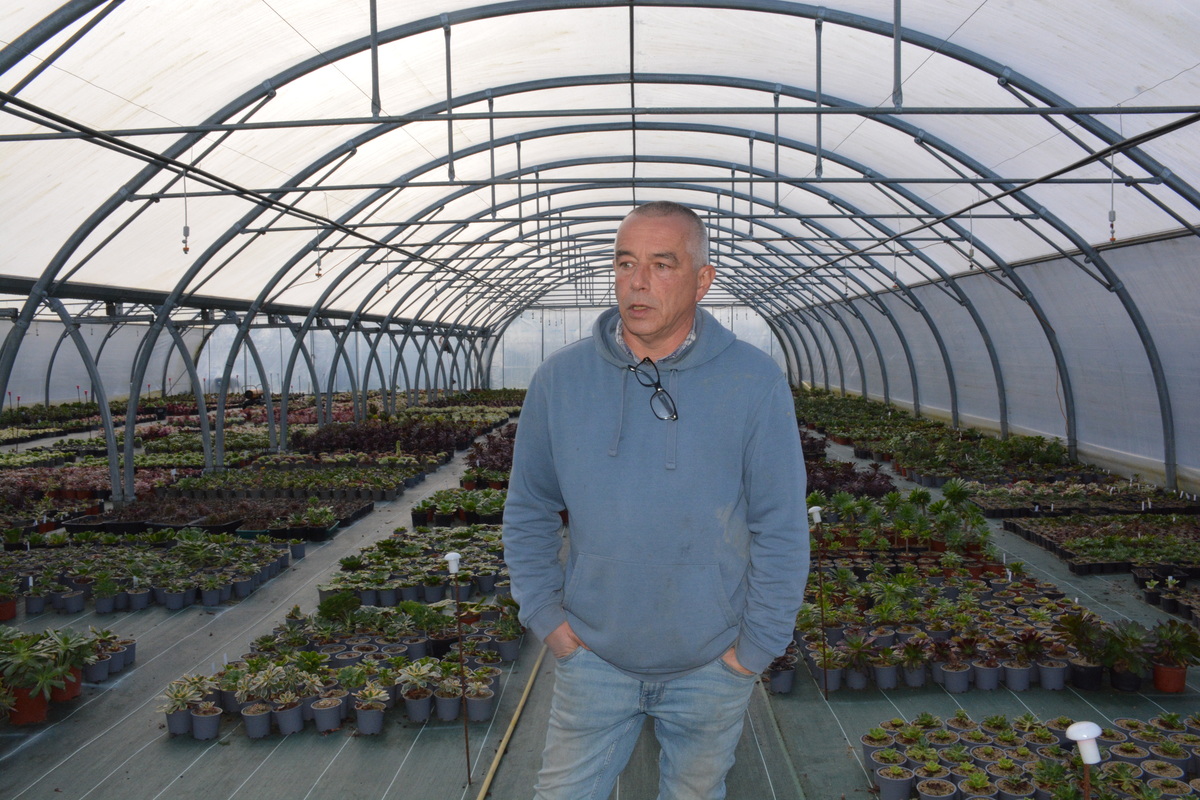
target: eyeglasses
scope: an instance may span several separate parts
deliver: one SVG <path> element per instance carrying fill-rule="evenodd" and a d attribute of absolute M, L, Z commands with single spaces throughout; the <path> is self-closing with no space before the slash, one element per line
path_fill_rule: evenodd
<path fill-rule="evenodd" d="M 627 365 L 626 368 L 633 372 L 642 386 L 655 389 L 650 398 L 651 409 L 658 419 L 666 421 L 678 420 L 677 410 L 671 395 L 661 386 L 659 371 L 655 363 L 647 356 L 638 365 Z"/>

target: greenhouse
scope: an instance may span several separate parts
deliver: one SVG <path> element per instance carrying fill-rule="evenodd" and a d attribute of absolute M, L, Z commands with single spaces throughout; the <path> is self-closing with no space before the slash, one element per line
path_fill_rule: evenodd
<path fill-rule="evenodd" d="M 1200 682 L 1167 685 L 1158 668 L 1200 664 L 1200 528 L 1200 363 L 1194 338 L 1200 330 L 1200 7 L 1183 0 L 903 0 L 814 4 L 775 0 L 513 0 L 493 3 L 357 0 L 17 0 L 0 5 L 0 527 L 0 797 L 533 797 L 559 664 L 511 595 L 517 523 L 533 492 L 529 424 L 574 415 L 569 436 L 609 429 L 607 395 L 549 374 L 611 328 L 626 353 L 610 458 L 641 453 L 632 431 L 666 431 L 684 474 L 696 437 L 733 441 L 736 424 L 701 430 L 671 362 L 719 327 L 742 355 L 721 396 L 749 408 L 753 370 L 783 374 L 788 434 L 804 467 L 774 480 L 809 508 L 794 514 L 812 554 L 792 641 L 755 682 L 727 786 L 729 798 L 989 796 L 1058 798 L 1200 796 Z M 708 239 L 696 326 L 677 348 L 653 351 L 622 296 L 633 210 L 660 200 L 694 211 Z M 660 780 L 659 743 L 646 725 L 612 797 L 654 797 Z M 1065 727 L 1081 720 L 1100 725 L 1101 760 L 1085 765 Z M 613 500 L 613 524 L 658 506 L 650 484 Z M 585 510 L 556 497 L 571 553 L 590 531 Z M 424 689 L 447 704 L 425 713 L 406 705 Z"/>

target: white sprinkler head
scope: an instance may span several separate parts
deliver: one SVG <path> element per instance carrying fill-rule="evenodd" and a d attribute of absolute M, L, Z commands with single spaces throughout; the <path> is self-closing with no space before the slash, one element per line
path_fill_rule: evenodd
<path fill-rule="evenodd" d="M 459 570 L 459 563 L 461 559 L 461 555 L 456 552 L 451 552 L 446 554 L 443 558 L 448 564 L 448 569 L 451 574 L 457 574 Z"/>
<path fill-rule="evenodd" d="M 820 524 L 822 520 L 821 513 L 822 515 L 823 508 L 819 506 L 813 506 L 808 509 L 808 513 L 814 524 Z"/>
<path fill-rule="evenodd" d="M 1081 759 L 1086 764 L 1095 764 L 1100 762 L 1101 758 L 1096 740 L 1102 733 L 1100 726 L 1093 722 L 1087 721 L 1079 721 L 1068 727 L 1065 733 L 1068 738 L 1076 742 L 1078 747 Z"/>

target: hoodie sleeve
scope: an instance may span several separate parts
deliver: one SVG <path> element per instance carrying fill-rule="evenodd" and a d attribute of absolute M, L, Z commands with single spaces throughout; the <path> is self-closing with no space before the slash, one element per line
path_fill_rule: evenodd
<path fill-rule="evenodd" d="M 544 370 L 539 370 L 531 381 L 519 420 L 504 515 L 503 537 L 504 557 L 510 573 L 513 596 L 520 606 L 520 620 L 541 640 L 566 620 L 563 604 L 564 571 L 559 556 L 563 541 L 559 511 L 565 507 L 560 490 L 549 433 L 548 400 L 550 390 L 546 385 Z"/>
<path fill-rule="evenodd" d="M 809 568 L 809 537 L 807 513 L 805 508 L 806 478 L 793 399 L 782 375 L 751 419 L 746 440 L 744 476 L 751 540 L 747 602 L 736 647 L 737 660 L 745 669 L 762 672 L 775 657 L 783 653 L 792 638 L 796 614 L 802 602 Z"/>

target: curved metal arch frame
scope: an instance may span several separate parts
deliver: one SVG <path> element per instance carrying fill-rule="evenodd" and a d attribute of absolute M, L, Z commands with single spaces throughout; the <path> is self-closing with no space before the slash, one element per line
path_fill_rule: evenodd
<path fill-rule="evenodd" d="M 133 398 L 135 385 L 140 389 L 140 379 L 145 373 L 144 366 L 135 379 L 131 377 L 131 397 L 127 411 L 126 435 L 123 452 L 124 463 L 123 468 L 122 491 L 124 499 L 131 500 L 136 498 L 134 460 L 135 438 L 133 434 L 136 424 L 136 402 Z M 206 411 L 198 411 L 198 422 L 200 429 L 200 435 L 206 470 L 212 470 L 214 463 L 212 435 Z M 137 363 L 148 364 L 156 344 L 156 339 L 151 339 L 147 330 L 147 335 L 140 340 L 137 355 Z M 186 348 L 186 344 L 172 319 L 168 317 L 163 326 L 170 334 L 172 341 L 171 348 Z M 206 408 L 202 391 L 198 388 L 194 388 L 194 393 L 198 393 L 198 409 Z M 116 484 L 114 484 L 114 494 L 116 494 Z"/>
<path fill-rule="evenodd" d="M 859 323 L 869 338 L 880 368 L 880 377 L 886 404 L 890 396 L 887 366 L 877 337 L 873 327 L 854 306 L 847 295 L 839 291 L 832 279 L 819 276 L 820 284 L 836 294 L 840 302 Z M 869 396 L 867 385 L 867 374 L 862 356 L 856 345 L 852 344 L 860 372 L 860 387 L 863 397 Z M 852 280 L 865 292 L 874 297 L 874 291 L 850 271 L 845 271 L 846 276 Z M 849 333 L 847 324 L 839 315 L 835 315 L 846 333 L 849 341 L 853 342 L 856 337 Z M 784 252 L 779 248 L 771 248 L 777 251 L 776 255 L 790 260 L 793 256 Z M 897 327 L 896 332 L 907 349 L 907 345 L 901 332 Z M 762 226 L 772 230 L 781 231 L 770 224 Z M 773 320 L 776 316 L 763 316 Z M 746 273 L 739 273 L 738 277 L 742 277 Z M 891 319 L 892 325 L 896 325 L 895 320 Z"/>
<path fill-rule="evenodd" d="M 957 290 L 957 286 L 954 286 L 958 295 L 960 304 L 966 305 L 971 312 L 974 322 L 984 335 L 985 346 L 988 348 L 989 356 L 992 362 L 993 371 L 997 379 L 997 385 L 1002 392 L 1003 382 L 1002 376 L 999 372 L 999 366 L 994 349 L 991 345 L 990 339 L 984 332 L 982 322 L 970 301 L 969 297 Z M 438 159 L 415 170 L 409 172 L 408 175 L 412 175 L 435 168 L 444 164 L 448 157 L 445 159 Z M 923 258 L 921 259 L 933 269 L 938 272 L 939 276 L 949 283 L 953 283 L 952 278 L 937 267 L 936 263 L 931 260 Z M 890 121 L 898 127 L 916 136 L 924 135 L 918 131 L 914 128 L 898 121 Z M 529 132 L 513 137 L 509 137 L 510 140 L 514 139 L 518 142 L 523 139 L 527 140 L 535 135 L 546 135 L 545 131 L 531 133 Z M 962 160 L 963 156 L 954 149 L 945 144 L 940 144 L 940 148 L 953 157 Z M 847 160 L 843 159 L 849 167 L 865 174 L 869 174 L 868 170 Z M 1007 414 L 1001 413 L 1001 417 L 1000 421 L 1002 433 L 1006 433 L 1007 423 Z M 952 419 L 957 426 L 957 403 L 952 399 Z M 508 142 L 502 139 L 499 143 L 494 141 L 487 143 L 486 147 L 493 148 L 498 144 L 502 146 Z M 806 146 L 788 142 L 789 146 L 796 147 L 801 150 L 812 150 Z M 999 400 L 1002 413 L 1006 407 L 1006 402 L 1002 393 Z M 536 172 L 548 168 L 546 165 L 539 165 L 529 169 Z M 953 381 L 950 383 L 952 395 L 956 390 Z M 663 126 L 669 129 L 678 129 L 682 126 Z M 947 361 L 948 358 L 943 347 L 943 360 Z M 743 135 L 740 131 L 734 130 L 732 135 Z M 910 247 L 910 252 L 914 252 L 920 256 L 920 250 L 912 250 Z M 756 88 L 765 91 L 767 87 L 761 86 L 754 87 Z M 460 156 L 469 151 L 464 151 L 455 155 Z M 815 193 L 828 197 L 830 196 L 820 192 Z M 376 198 L 371 198 L 363 203 L 368 203 Z M 926 141 L 931 138 L 924 134 Z M 648 127 L 647 123 L 642 123 L 643 127 Z M 766 170 L 762 170 L 762 174 L 768 174 Z M 916 199 L 910 196 L 910 202 Z M 803 95 L 803 91 L 796 94 Z M 606 126 L 607 130 L 612 126 Z M 991 252 L 990 247 L 986 251 Z M 590 128 L 596 129 L 595 125 Z M 522 198 L 525 200 L 531 199 L 529 198 Z M 909 194 L 905 190 L 904 194 Z M 780 87 L 776 86 L 777 91 Z M 998 257 L 995 261 L 999 262 Z"/>
<path fill-rule="evenodd" d="M 186 342 L 173 320 L 168 320 L 166 327 L 172 339 L 172 349 L 180 352 L 193 382 L 193 394 L 197 401 L 197 409 L 206 408 L 204 395 L 195 366 L 186 348 Z M 206 469 L 213 468 L 212 432 L 208 422 L 207 411 L 198 413 L 198 419 Z M 127 436 L 127 447 L 126 488 L 129 496 L 133 497 L 132 449 L 128 447 L 133 437 Z"/>
<path fill-rule="evenodd" d="M 953 376 L 953 368 L 943 341 L 936 329 L 936 325 L 915 296 L 908 292 L 914 307 L 922 313 L 934 334 L 940 350 L 947 373 L 952 400 L 952 421 L 957 427 L 958 421 L 958 415 L 956 397 L 956 386 Z M 714 193 L 712 187 L 693 184 L 666 184 L 647 182 L 642 182 L 642 186 L 654 186 L 659 188 L 690 189 L 703 192 Z M 694 126 L 706 132 L 721 133 L 738 137 L 741 133 L 738 129 L 722 129 L 717 126 Z M 921 259 L 927 263 L 945 279 L 950 281 L 950 277 L 941 271 L 934 262 L 924 257 L 919 251 L 915 251 Z M 512 202 L 526 202 L 535 197 L 547 196 L 553 192 L 548 191 L 521 198 Z M 682 162 L 715 164 L 701 159 L 660 159 L 664 161 L 673 160 Z M 806 149 L 804 145 L 787 140 L 779 140 L 782 144 L 802 150 Z M 914 412 L 920 413 L 919 395 L 914 384 Z M 810 191 L 829 200 L 833 196 L 821 191 L 814 191 L 809 187 L 803 186 L 799 188 Z M 748 195 L 735 194 L 751 203 L 762 203 L 763 201 Z M 593 188 L 586 184 L 580 186 L 568 187 L 558 191 L 577 191 L 581 189 Z M 981 335 L 987 341 L 986 330 L 976 314 L 972 316 L 980 326 Z M 837 158 L 841 162 L 852 169 L 863 169 L 847 159 Z M 450 237 L 456 230 L 461 230 L 464 225 L 460 225 L 442 234 Z M 959 291 L 960 298 L 964 304 L 970 304 L 970 299 Z M 881 269 L 894 282 L 899 283 L 897 276 Z M 802 215 L 793 212 L 792 216 L 800 220 L 807 225 Z M 608 160 L 618 161 L 629 160 L 622 157 L 609 157 Z M 528 169 L 546 169 L 548 165 L 539 165 Z M 993 356 L 993 367 L 999 369 L 994 357 L 994 352 L 989 349 Z M 588 159 L 581 159 L 567 162 L 572 165 Z M 618 130 L 626 126 L 622 123 L 617 123 Z M 672 130 L 677 130 L 681 126 L 668 126 Z M 642 127 L 647 128 L 651 126 L 646 123 L 641 123 Z M 822 228 L 823 231 L 832 235 L 832 231 Z M 721 190 L 721 194 L 729 194 L 728 190 Z M 998 380 L 997 385 L 1002 387 L 1002 380 Z M 876 268 L 882 268 L 875 260 Z M 781 179 L 781 183 L 787 183 L 786 179 Z M 497 230 L 502 230 L 509 226 L 503 226 Z M 502 208 L 509 204 L 501 204 Z M 688 130 L 694 129 L 689 125 Z M 525 138 L 530 138 L 527 133 Z M 843 202 L 843 206 L 849 205 Z"/>
<path fill-rule="evenodd" d="M 1173 481 L 1174 449 L 1173 422 L 1170 412 L 1170 400 L 1156 347 L 1143 318 L 1128 294 L 1100 259 L 1103 269 L 1116 287 L 1117 292 L 1139 335 L 1147 352 L 1158 390 L 1167 456 L 1168 479 Z M 883 26 L 882 22 L 857 15 L 839 13 L 814 7 L 794 7 L 783 11 L 776 4 L 757 2 L 745 3 L 691 2 L 686 5 L 701 6 L 708 5 L 816 18 L 835 23 L 872 31 L 884 36 L 895 36 L 896 31 Z M 902 30 L 900 34 L 901 40 L 924 46 L 935 45 L 940 50 L 981 69 L 983 63 L 994 64 L 975 54 L 929 38 L 919 32 Z M 1155 173 L 1163 177 L 1176 192 L 1193 203 L 1197 204 L 1197 195 L 1168 172 L 1164 175 L 1161 168 Z M 474 9 L 454 15 L 453 23 L 494 15 L 490 6 L 485 9 Z M 1086 114 L 1072 118 L 1094 134 L 1104 138 L 1097 130 L 1104 128 Z M 566 5 L 558 3 L 523 4 L 519 12 L 558 9 Z M 1140 153 L 1130 153 L 1130 158 L 1153 173 L 1157 164 Z M 12 365 L 0 363 L 0 380 L 7 381 Z M 14 332 L 18 334 L 18 344 L 28 325 L 28 318 L 23 325 L 14 325 Z M 1003 82 L 1015 82 L 1010 70 L 1002 70 L 999 79 Z M 81 13 L 97 4 L 78 3 L 73 5 Z M 1032 84 L 1022 78 L 1016 78 L 1027 88 Z M 604 6 L 610 3 L 595 3 L 586 5 Z M 444 26 L 447 21 L 444 17 L 438 21 Z M 48 30 L 53 27 L 43 20 Z M 1113 133 L 1104 129 L 1109 134 Z"/>
<path fill-rule="evenodd" d="M 110 484 L 113 488 L 113 499 L 120 503 L 124 498 L 120 490 L 118 448 L 115 430 L 106 392 L 98 370 L 98 364 L 83 338 L 78 325 L 73 323 L 70 313 L 59 298 L 48 297 L 44 300 L 51 310 L 59 316 L 66 332 L 71 338 L 76 347 L 93 383 L 93 392 L 99 394 L 96 399 L 103 428 L 109 462 Z"/>
<path fill-rule="evenodd" d="M 276 428 L 273 417 L 273 403 L 269 377 L 259 350 L 252 337 L 248 335 L 244 340 L 242 346 L 248 351 L 258 373 L 262 390 L 268 433 L 268 447 L 274 451 L 278 445 Z M 219 463 L 223 465 L 224 447 L 224 434 L 223 413 L 218 432 L 218 446 L 217 451 L 222 459 Z M 227 393 L 228 380 L 222 384 L 222 399 Z M 230 320 L 236 322 L 236 315 L 231 312 L 226 315 Z M 243 386 L 249 388 L 249 374 L 246 374 Z M 232 355 L 236 360 L 236 351 L 231 350 Z"/>
<path fill-rule="evenodd" d="M 545 233 L 547 229 L 552 230 L 560 225 L 566 225 L 570 224 L 569 222 L 560 220 L 554 220 L 552 217 L 554 224 L 548 227 L 544 227 L 539 229 L 530 231 L 526 236 L 526 238 L 537 236 L 540 233 L 538 232 Z M 863 288 L 866 292 L 874 296 L 873 291 L 863 282 L 856 276 L 852 276 L 857 284 Z M 609 205 L 606 203 L 597 203 L 593 204 L 584 204 L 577 206 L 572 206 L 567 210 L 575 210 L 582 207 L 587 207 L 590 205 L 598 206 Z M 508 223 L 501 226 L 496 229 L 498 232 L 502 232 L 516 224 L 517 223 Z M 783 231 L 769 224 L 766 224 L 763 226 L 778 232 L 783 233 Z M 871 335 L 873 342 L 875 344 L 877 355 L 879 352 L 878 343 L 874 336 L 872 331 Z M 784 257 L 792 258 L 793 256 L 782 252 L 777 250 L 777 254 Z M 779 339 L 781 344 L 785 345 L 785 353 L 788 349 L 786 346 L 787 342 L 783 339 Z M 698 187 L 690 186 L 692 187 L 684 186 L 677 186 L 673 188 L 690 188 L 694 189 Z M 511 260 L 513 258 L 518 258 L 523 254 L 518 254 L 514 256 L 510 256 L 507 260 Z M 590 230 L 588 234 L 593 235 L 599 231 L 594 230 Z M 861 316 L 856 313 L 855 314 L 852 310 L 852 314 L 857 317 L 861 320 Z M 886 308 L 881 302 L 880 306 L 881 310 Z M 893 318 L 891 323 L 895 326 L 896 324 L 894 318 Z M 556 191 L 567 191 L 569 190 L 563 189 L 562 189 Z M 506 322 L 502 327 L 502 328 L 507 326 Z M 902 333 L 898 330 L 897 332 L 902 336 Z M 849 337 L 852 342 L 854 337 Z M 859 361 L 861 365 L 861 357 L 859 357 Z M 882 379 L 886 382 L 886 376 Z M 915 373 L 913 373 L 914 379 L 915 381 Z M 842 298 L 844 300 L 846 299 L 843 295 Z M 712 210 L 712 207 L 709 207 L 709 210 Z M 822 278 L 823 283 L 826 281 Z M 910 367 L 911 365 L 911 357 L 910 359 Z M 890 273 L 884 273 L 886 274 L 891 275 Z M 882 365 L 882 358 L 880 358 L 881 362 Z M 560 208 L 559 211 L 564 210 Z M 516 313 L 512 316 L 515 317 Z M 524 198 L 527 200 L 530 198 Z M 514 203 L 519 201 L 513 201 Z M 773 306 L 773 303 L 769 304 Z M 534 217 L 533 219 L 538 219 Z M 907 351 L 907 345 L 906 348 Z"/>

